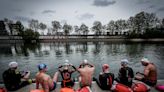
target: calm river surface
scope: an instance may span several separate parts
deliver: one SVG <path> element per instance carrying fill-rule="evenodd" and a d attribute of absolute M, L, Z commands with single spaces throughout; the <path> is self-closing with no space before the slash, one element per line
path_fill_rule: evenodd
<path fill-rule="evenodd" d="M 109 43 L 103 42 L 69 42 L 67 43 L 41 43 L 36 45 L 32 44 L 0 44 L 0 75 L 2 75 L 3 71 L 7 69 L 8 67 L 8 63 L 11 61 L 17 61 L 19 64 L 19 69 L 22 70 L 30 70 L 31 72 L 31 78 L 33 78 L 38 70 L 36 66 L 40 63 L 44 63 L 48 65 L 48 74 L 53 75 L 56 70 L 57 72 L 57 66 L 61 64 L 67 59 L 73 64 L 78 67 L 82 60 L 86 59 L 88 60 L 96 66 L 96 70 L 94 75 L 96 78 L 101 70 L 101 65 L 105 63 L 109 64 L 110 66 L 110 71 L 114 73 L 116 77 L 120 66 L 120 60 L 126 58 L 130 61 L 129 65 L 132 67 L 135 72 L 140 71 L 145 67 L 141 66 L 140 60 L 143 56 L 148 57 L 150 61 L 156 64 L 158 71 L 158 78 L 160 79 L 164 79 L 164 69 L 163 65 L 164 61 L 164 43 L 133 43 L 113 42 L 115 43 L 107 42 Z M 75 73 L 72 77 L 76 77 L 79 73 Z M 2 76 L 0 76 L 0 81 L 2 81 Z"/>

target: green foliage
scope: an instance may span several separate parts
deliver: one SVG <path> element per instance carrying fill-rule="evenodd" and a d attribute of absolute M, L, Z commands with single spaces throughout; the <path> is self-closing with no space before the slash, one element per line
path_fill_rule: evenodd
<path fill-rule="evenodd" d="M 62 26 L 59 21 L 54 20 L 53 22 L 52 20 L 52 23 L 53 31 L 57 33 L 59 29 L 63 28 L 62 27 Z M 58 35 L 59 34 L 57 34 L 57 35 Z"/>
<path fill-rule="evenodd" d="M 39 33 L 38 32 L 34 32 L 32 29 L 27 29 L 22 33 L 24 34 L 21 34 L 22 37 L 25 42 L 32 42 L 32 40 L 34 40 L 38 41 L 39 39 Z"/>
<path fill-rule="evenodd" d="M 101 30 L 102 32 L 101 28 L 102 30 L 102 23 L 99 21 L 95 21 L 93 24 L 92 31 L 94 31 L 96 35 L 101 35 Z"/>
<path fill-rule="evenodd" d="M 147 29 L 143 35 L 142 38 L 164 38 L 164 30 L 160 28 L 159 29 L 155 28 L 151 28 L 153 29 Z"/>
<path fill-rule="evenodd" d="M 83 23 L 80 27 L 81 32 L 82 30 L 83 35 L 87 35 L 89 31 L 88 28 L 89 27 L 84 24 Z"/>
<path fill-rule="evenodd" d="M 63 28 L 65 35 L 69 35 L 69 34 L 72 30 L 72 26 L 67 24 L 66 22 L 63 27 Z"/>
<path fill-rule="evenodd" d="M 125 37 L 129 38 L 140 38 L 142 36 L 140 34 L 133 32 L 132 33 L 128 33 L 130 34 Z"/>
<path fill-rule="evenodd" d="M 127 38 L 141 38 L 145 39 L 154 38 L 164 38 L 164 29 L 162 28 L 152 28 L 150 29 L 146 29 L 146 31 L 142 34 L 140 34 L 133 32 L 128 35 L 127 34 Z"/>

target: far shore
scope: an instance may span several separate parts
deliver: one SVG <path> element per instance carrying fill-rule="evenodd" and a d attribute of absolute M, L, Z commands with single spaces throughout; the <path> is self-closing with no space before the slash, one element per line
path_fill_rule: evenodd
<path fill-rule="evenodd" d="M 39 40 L 42 44 L 42 41 L 44 44 L 44 42 L 48 43 L 49 42 L 164 42 L 164 38 L 153 38 L 149 39 L 135 38 L 131 38 L 129 39 L 124 36 L 86 36 L 88 37 L 82 36 L 41 36 L 40 35 Z M 0 36 L 0 43 L 22 43 L 23 41 L 21 37 L 19 36 Z M 36 42 L 34 39 L 33 42 Z"/>

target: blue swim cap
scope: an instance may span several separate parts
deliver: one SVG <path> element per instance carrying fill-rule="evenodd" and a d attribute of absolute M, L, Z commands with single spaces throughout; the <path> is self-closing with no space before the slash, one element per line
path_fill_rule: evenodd
<path fill-rule="evenodd" d="M 39 64 L 38 67 L 39 70 L 42 70 L 48 67 L 47 66 L 46 64 Z"/>

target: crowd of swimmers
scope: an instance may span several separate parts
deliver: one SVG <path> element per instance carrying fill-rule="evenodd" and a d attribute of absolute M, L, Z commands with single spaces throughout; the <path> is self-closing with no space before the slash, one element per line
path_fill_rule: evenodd
<path fill-rule="evenodd" d="M 147 85 L 152 87 L 156 85 L 157 81 L 157 70 L 155 65 L 146 58 L 142 58 L 141 61 L 141 63 L 144 67 L 145 65 L 143 73 L 138 72 L 134 74 L 133 69 L 128 65 L 129 61 L 126 59 L 121 60 L 121 66 L 119 70 L 118 77 L 115 77 L 113 73 L 110 72 L 110 66 L 107 64 L 103 64 L 102 67 L 102 72 L 100 72 L 99 77 L 100 78 L 93 77 L 94 72 L 95 70 L 95 66 L 92 64 L 88 62 L 90 61 L 85 60 L 78 66 L 80 67 L 76 67 L 67 60 L 65 62 L 63 65 L 58 66 L 58 71 L 54 74 L 53 78 L 45 72 L 47 72 L 48 65 L 44 64 L 43 63 L 38 65 L 38 70 L 39 70 L 35 77 L 35 79 L 29 79 L 30 71 L 19 71 L 18 68 L 18 63 L 16 62 L 10 62 L 9 65 L 9 69 L 3 72 L 3 79 L 5 86 L 8 91 L 12 91 L 20 89 L 20 88 L 32 83 L 36 83 L 36 89 L 40 89 L 40 88 L 44 90 L 43 92 L 49 92 L 56 89 L 59 74 L 61 74 L 62 78 L 61 84 L 61 88 L 69 88 L 73 91 L 71 92 L 88 92 L 86 91 L 82 91 L 80 90 L 84 90 L 85 87 L 90 88 L 92 87 L 92 81 L 95 81 L 102 90 L 114 90 L 114 86 L 112 86 L 116 83 L 119 83 L 124 85 L 130 88 L 132 87 L 134 78 L 136 80 L 137 80 L 141 81 Z M 73 87 L 74 87 L 75 80 L 71 78 L 72 73 L 76 72 L 76 70 L 79 74 L 78 78 L 80 89 L 74 91 Z M 61 89 L 61 91 L 59 92 L 68 92 L 66 91 L 65 91 Z"/>

